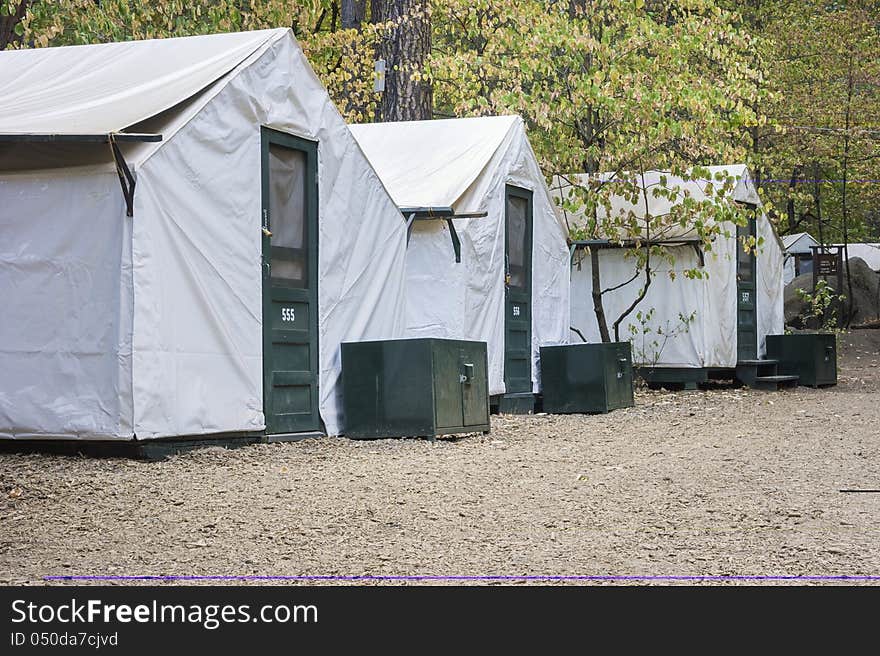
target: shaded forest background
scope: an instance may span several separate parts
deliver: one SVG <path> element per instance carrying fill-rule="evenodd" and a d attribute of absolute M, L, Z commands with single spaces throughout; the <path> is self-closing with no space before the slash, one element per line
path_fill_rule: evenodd
<path fill-rule="evenodd" d="M 679 172 L 693 166 L 746 161 L 751 166 L 780 233 L 807 231 L 827 242 L 880 240 L 880 2 L 856 1 L 718 0 L 167 0 L 0 0 L 0 48 L 43 47 L 290 26 L 345 117 L 350 121 L 407 120 L 518 112 L 526 120 L 531 141 L 547 174 L 661 168 Z M 381 58 L 387 63 L 384 92 L 374 91 L 374 64 Z"/>

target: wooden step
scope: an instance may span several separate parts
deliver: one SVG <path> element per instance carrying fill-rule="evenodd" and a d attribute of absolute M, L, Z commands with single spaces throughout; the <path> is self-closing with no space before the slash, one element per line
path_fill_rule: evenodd
<path fill-rule="evenodd" d="M 737 366 L 751 366 L 774 365 L 778 365 L 780 361 L 777 359 L 747 359 L 745 360 L 740 360 L 737 362 Z"/>
<path fill-rule="evenodd" d="M 502 414 L 533 414 L 535 406 L 535 395 L 530 392 L 519 392 L 515 393 L 509 393 L 501 396 L 498 401 L 497 411 Z"/>
<path fill-rule="evenodd" d="M 736 376 L 739 381 L 750 387 L 754 387 L 755 380 L 758 378 L 768 378 L 774 376 L 778 373 L 778 367 L 779 361 L 772 359 L 757 360 L 751 359 L 737 361 L 736 372 Z"/>
<path fill-rule="evenodd" d="M 749 386 L 755 389 L 759 389 L 777 391 L 780 389 L 797 387 L 798 381 L 798 376 L 790 375 L 774 375 L 770 376 L 757 376 Z"/>

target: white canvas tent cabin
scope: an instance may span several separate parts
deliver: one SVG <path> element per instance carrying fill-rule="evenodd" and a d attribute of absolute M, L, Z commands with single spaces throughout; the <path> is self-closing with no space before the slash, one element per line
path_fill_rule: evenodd
<path fill-rule="evenodd" d="M 796 233 L 782 236 L 782 241 L 784 249 L 784 279 L 785 285 L 790 284 L 797 276 L 813 272 L 813 256 L 816 249 L 820 249 L 821 244 L 808 233 Z M 850 258 L 861 258 L 873 271 L 880 271 L 880 243 L 848 243 L 847 250 Z M 833 254 L 839 252 L 843 261 L 847 258 L 843 243 L 827 245 L 824 249 Z"/>
<path fill-rule="evenodd" d="M 782 236 L 784 260 L 784 284 L 788 285 L 796 276 L 813 271 L 813 248 L 820 245 L 809 233 L 801 232 Z"/>
<path fill-rule="evenodd" d="M 861 258 L 873 271 L 880 271 L 880 243 L 866 243 L 849 243 L 847 247 L 849 258 Z M 836 247 L 843 249 L 843 244 L 835 244 Z M 842 257 L 846 257 L 845 253 Z"/>
<path fill-rule="evenodd" d="M 632 342 L 633 360 L 648 381 L 692 387 L 713 375 L 736 372 L 737 367 L 756 361 L 765 353 L 765 335 L 783 332 L 783 264 L 781 243 L 761 207 L 761 202 L 746 166 L 708 167 L 711 177 L 734 178 L 735 185 L 719 198 L 718 193 L 707 193 L 710 180 L 684 180 L 664 172 L 648 171 L 644 180 L 650 216 L 663 216 L 686 197 L 738 203 L 753 211 L 749 226 L 722 225 L 709 250 L 702 249 L 692 227 L 685 224 L 665 234 L 659 243 L 669 250 L 675 263 L 653 260 L 652 281 L 645 298 L 620 326 L 620 339 Z M 629 249 L 620 247 L 619 237 L 579 243 L 573 247 L 571 275 L 571 324 L 590 342 L 602 341 L 593 305 L 591 259 L 585 249 L 597 247 L 602 289 L 613 289 L 602 296 L 609 325 L 628 308 L 637 297 L 644 282 L 644 271 L 629 285 L 638 267 Z M 612 212 L 631 211 L 641 220 L 646 216 L 644 199 L 635 204 L 623 197 L 612 198 Z M 570 194 L 572 184 L 586 184 L 584 175 L 555 180 L 551 190 L 559 200 Z M 741 235 L 754 234 L 760 244 L 753 255 L 742 247 Z M 675 192 L 674 197 L 655 197 L 651 190 L 662 183 Z M 707 276 L 690 280 L 683 272 L 698 268 Z M 583 217 L 566 211 L 566 219 L 576 226 L 583 222 Z"/>
<path fill-rule="evenodd" d="M 0 294 L 5 304 L 0 329 L 0 440 L 90 440 L 143 443 L 169 438 L 296 436 L 344 431 L 339 382 L 341 341 L 402 337 L 404 326 L 405 223 L 288 29 L 0 53 Z"/>
<path fill-rule="evenodd" d="M 489 391 L 494 405 L 506 412 L 530 412 L 540 388 L 539 347 L 567 343 L 569 313 L 567 233 L 553 202 L 519 116 L 500 116 L 379 124 L 352 125 L 353 133 L 411 226 L 407 258 L 407 300 L 406 319 L 408 336 L 477 340 L 488 343 Z"/>

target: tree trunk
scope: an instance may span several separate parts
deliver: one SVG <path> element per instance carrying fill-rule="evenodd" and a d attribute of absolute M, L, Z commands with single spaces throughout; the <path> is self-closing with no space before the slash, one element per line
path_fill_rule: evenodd
<path fill-rule="evenodd" d="M 797 226 L 795 202 L 794 195 L 801 169 L 800 164 L 793 167 L 790 181 L 788 186 L 789 192 L 786 204 L 787 213 L 788 231 L 790 231 Z"/>
<path fill-rule="evenodd" d="M 850 53 L 848 60 L 848 75 L 847 102 L 845 110 L 845 123 L 842 180 L 841 214 L 842 220 L 842 226 L 843 248 L 845 260 L 845 268 L 847 280 L 847 311 L 844 326 L 849 329 L 852 320 L 854 305 L 852 287 L 852 282 L 848 246 L 849 239 L 848 226 L 847 187 L 850 141 L 851 115 L 854 87 L 853 57 Z"/>
<path fill-rule="evenodd" d="M 821 171 L 818 161 L 814 161 L 814 187 L 813 191 L 814 199 L 814 204 L 816 212 L 816 219 L 818 235 L 818 242 L 822 247 L 821 252 L 824 252 L 824 244 L 823 228 L 821 214 L 820 179 Z"/>
<path fill-rule="evenodd" d="M 764 184 L 764 173 L 761 158 L 760 145 L 761 147 L 761 134 L 759 125 L 754 125 L 749 130 L 749 134 L 751 139 L 752 153 L 752 158 L 755 163 L 753 170 L 754 178 L 753 182 L 759 191 Z M 752 29 L 755 34 L 763 34 L 765 29 L 761 12 L 761 0 L 752 0 L 751 7 L 753 11 L 751 18 Z M 751 107 L 756 116 L 760 116 L 760 108 L 757 98 L 751 103 Z"/>
<path fill-rule="evenodd" d="M 31 0 L 20 0 L 15 7 L 15 11 L 10 15 L 6 15 L 0 16 L 0 52 L 6 49 L 11 45 L 18 45 L 22 42 L 20 38 L 15 32 L 15 28 L 25 17 L 30 1 Z"/>
<path fill-rule="evenodd" d="M 360 30 L 366 14 L 366 0 L 341 0 L 341 25 L 342 29 L 355 29 Z"/>
<path fill-rule="evenodd" d="M 591 266 L 592 300 L 601 339 L 604 344 L 611 341 L 604 307 L 598 249 L 591 247 Z M 585 150 L 589 148 L 592 144 L 599 118 L 598 112 L 588 107 L 585 111 L 585 116 L 577 121 L 578 131 Z M 598 171 L 598 163 L 594 157 L 586 157 L 583 163 L 584 172 L 592 176 L 596 175 Z M 572 0 L 570 10 L 573 16 L 576 8 L 580 6 L 576 0 Z"/>
<path fill-rule="evenodd" d="M 611 341 L 608 329 L 607 322 L 602 299 L 601 280 L 599 264 L 599 249 L 595 248 L 590 248 L 591 259 L 592 293 L 593 304 L 601 339 L 603 343 L 607 343 Z"/>
<path fill-rule="evenodd" d="M 340 99 L 344 107 L 343 111 L 348 120 L 355 116 L 361 118 L 366 114 L 366 110 L 362 107 L 363 103 L 359 88 L 362 82 L 359 75 L 355 75 L 342 80 L 340 92 Z M 340 7 L 340 24 L 342 29 L 360 31 L 366 16 L 366 0 L 341 0 Z M 344 43 L 342 50 L 342 59 L 349 62 L 358 62 L 358 53 L 354 51 L 358 48 L 358 41 Z"/>
<path fill-rule="evenodd" d="M 635 300 L 631 304 L 615 321 L 613 325 L 614 331 L 615 341 L 620 341 L 619 329 L 620 325 L 644 299 L 652 282 L 652 272 L 650 266 L 650 246 L 648 246 L 648 253 L 646 257 L 645 270 L 645 283 Z"/>
<path fill-rule="evenodd" d="M 645 179 L 645 167 L 640 158 L 639 163 L 641 183 L 641 190 L 644 201 L 646 226 L 645 235 L 645 246 L 646 250 L 645 263 L 645 283 L 636 298 L 631 304 L 613 323 L 615 341 L 620 341 L 619 331 L 619 327 L 625 318 L 629 316 L 644 299 L 652 282 L 651 260 L 650 229 L 651 215 L 647 192 L 647 185 Z"/>
<path fill-rule="evenodd" d="M 385 0 L 381 2 L 372 0 L 373 22 L 393 21 L 394 25 L 389 39 L 380 48 L 380 57 L 386 61 L 385 89 L 379 108 L 379 120 L 390 121 L 427 120 L 432 118 L 433 110 L 432 86 L 420 77 L 431 48 L 431 29 L 428 0 Z"/>
<path fill-rule="evenodd" d="M 604 344 L 611 341 L 606 315 L 604 309 L 598 248 L 591 248 L 591 266 L 592 300 L 601 340 Z M 582 116 L 575 121 L 577 133 L 586 153 L 597 139 L 597 133 L 600 129 L 601 118 L 598 110 L 590 106 L 584 108 Z M 568 0 L 568 15 L 573 21 L 586 19 L 587 9 L 587 0 Z M 594 156 L 586 156 L 582 164 L 584 172 L 592 176 L 598 173 L 598 162 Z M 598 31 L 593 36 L 600 40 L 603 28 L 602 22 L 590 22 L 591 29 Z M 593 55 L 588 52 L 585 56 L 586 60 L 585 64 L 587 69 L 593 68 Z"/>

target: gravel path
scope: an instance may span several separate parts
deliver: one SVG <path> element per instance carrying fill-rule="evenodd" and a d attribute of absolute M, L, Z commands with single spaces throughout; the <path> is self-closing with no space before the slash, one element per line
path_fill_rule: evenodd
<path fill-rule="evenodd" d="M 729 388 L 687 393 L 639 392 L 636 407 L 602 416 L 493 417 L 492 433 L 454 439 L 359 442 L 342 439 L 322 439 L 282 445 L 260 445 L 229 451 L 211 447 L 157 463 L 112 459 L 0 454 L 0 583 L 41 583 L 44 576 L 84 574 L 267 575 L 880 575 L 880 494 L 841 494 L 847 487 L 880 489 L 880 331 L 863 331 L 843 338 L 840 383 L 836 388 L 769 393 Z"/>

